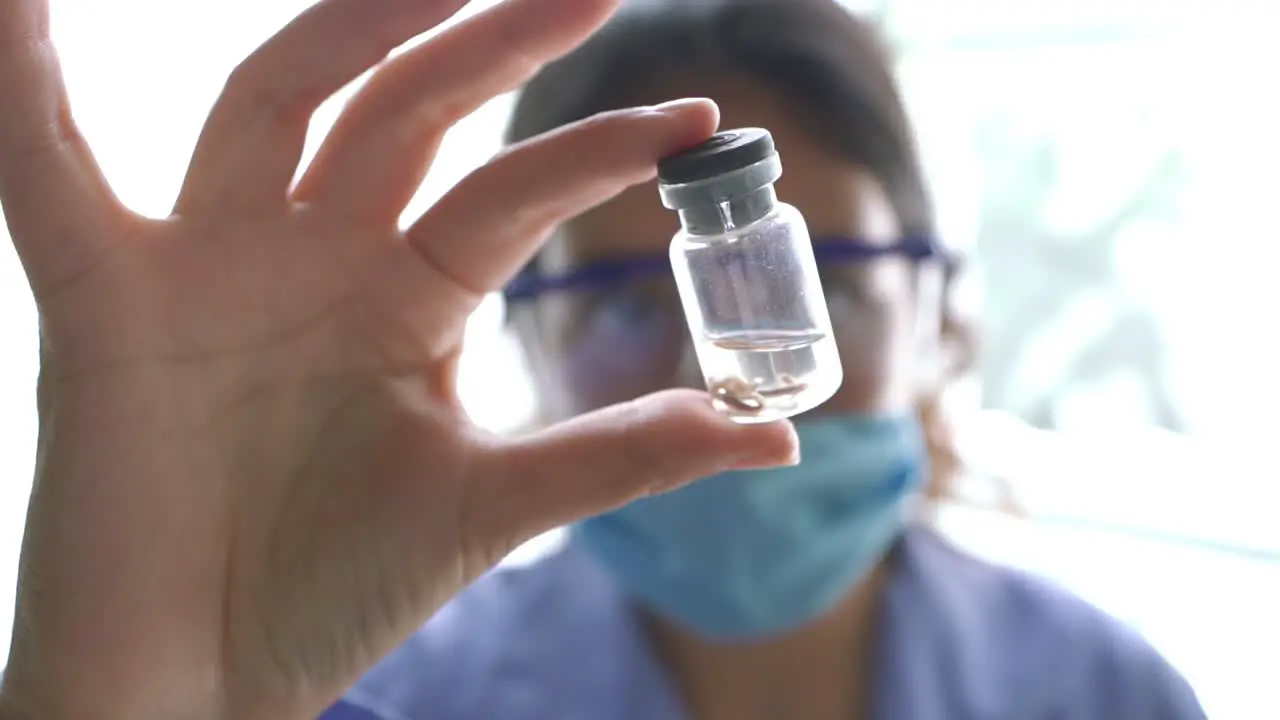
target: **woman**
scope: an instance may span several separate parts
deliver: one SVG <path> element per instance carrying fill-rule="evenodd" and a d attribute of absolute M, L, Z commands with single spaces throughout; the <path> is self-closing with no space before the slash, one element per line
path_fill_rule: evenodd
<path fill-rule="evenodd" d="M 573 525 L 568 546 L 529 567 L 499 571 L 473 585 L 355 688 L 327 718 L 454 718 L 833 719 L 1069 718 L 1170 720 L 1203 716 L 1189 687 L 1143 640 L 1087 604 L 1039 580 L 977 561 L 949 547 L 910 512 L 918 495 L 944 496 L 958 468 L 937 400 L 945 385 L 970 366 L 974 346 L 966 323 L 927 281 L 940 268 L 949 283 L 956 263 L 939 245 L 913 138 L 883 49 L 872 29 L 829 0 L 634 2 L 580 49 L 546 68 L 524 89 L 514 112 L 508 140 L 519 142 L 602 111 L 683 96 L 709 96 L 721 107 L 723 127 L 765 127 L 773 132 L 785 166 L 778 194 L 801 209 L 810 224 L 847 379 L 835 398 L 797 424 L 803 460 L 791 468 L 729 472 Z M 507 289 L 510 317 L 530 358 L 547 421 L 565 419 L 670 386 L 702 384 L 665 255 L 676 219 L 659 204 L 655 187 L 643 184 L 561 226 L 543 251 Z"/>

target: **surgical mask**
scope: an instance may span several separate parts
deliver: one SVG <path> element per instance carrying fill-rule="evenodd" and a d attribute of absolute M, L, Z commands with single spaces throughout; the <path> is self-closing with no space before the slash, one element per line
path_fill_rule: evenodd
<path fill-rule="evenodd" d="M 572 529 L 573 541 L 596 557 L 627 595 L 664 617 L 710 639 L 723 642 L 744 641 L 779 634 L 806 624 L 836 606 L 887 552 L 905 527 L 907 506 L 926 475 L 926 452 L 919 422 L 914 416 L 886 417 L 844 415 L 797 424 L 803 461 L 794 467 L 721 473 L 667 494 L 642 499 L 616 511 L 581 522 Z"/>

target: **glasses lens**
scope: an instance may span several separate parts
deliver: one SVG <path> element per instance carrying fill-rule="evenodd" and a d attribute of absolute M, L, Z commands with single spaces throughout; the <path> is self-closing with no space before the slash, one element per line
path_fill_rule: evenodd
<path fill-rule="evenodd" d="M 674 282 L 668 277 L 618 283 L 612 288 L 574 294 L 572 315 L 575 321 L 569 331 L 562 361 L 563 385 L 583 406 L 593 408 L 623 401 L 680 384 L 681 361 L 686 347 L 687 331 Z"/>
<path fill-rule="evenodd" d="M 701 384 L 688 336 L 688 330 L 674 280 L 669 273 L 638 278 L 618 279 L 593 290 L 576 290 L 560 296 L 569 319 L 555 366 L 561 374 L 561 386 L 581 409 L 594 409 L 668 388 Z M 820 269 L 833 327 L 847 365 L 874 363 L 891 344 L 910 313 L 919 306 L 913 300 L 913 262 L 903 257 L 882 256 L 856 259 L 839 257 L 820 259 Z"/>

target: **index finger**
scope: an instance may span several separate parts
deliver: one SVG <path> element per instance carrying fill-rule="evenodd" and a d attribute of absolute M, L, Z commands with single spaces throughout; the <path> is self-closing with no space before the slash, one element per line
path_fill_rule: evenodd
<path fill-rule="evenodd" d="M 0 116 L 0 202 L 20 257 L 38 294 L 43 284 L 59 282 L 84 270 L 105 243 L 104 218 L 119 208 L 73 120 L 56 52 L 50 38 L 50 21 L 48 0 L 5 0 L 0 3 L 0 97 L 6 101 Z"/>
<path fill-rule="evenodd" d="M 606 112 L 517 144 L 461 181 L 407 231 L 408 239 L 424 261 L 474 299 L 498 289 L 532 257 L 552 228 L 615 196 L 628 187 L 653 178 L 659 158 L 702 141 L 711 136 L 719 122 L 719 109 L 707 99 L 684 99 L 657 106 Z"/>

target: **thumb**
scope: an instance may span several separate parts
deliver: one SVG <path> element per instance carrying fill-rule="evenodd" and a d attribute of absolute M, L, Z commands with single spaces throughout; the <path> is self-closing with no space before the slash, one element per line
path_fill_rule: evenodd
<path fill-rule="evenodd" d="M 691 481 L 727 470 L 795 464 L 799 457 L 798 440 L 790 421 L 746 425 L 735 424 L 712 408 L 705 393 L 692 390 L 671 390 L 583 415 L 534 434 L 503 442 L 487 456 L 491 463 L 471 487 L 471 530 L 479 535 L 475 540 L 517 543 L 572 521 L 619 507 L 639 497 L 672 490 Z"/>

